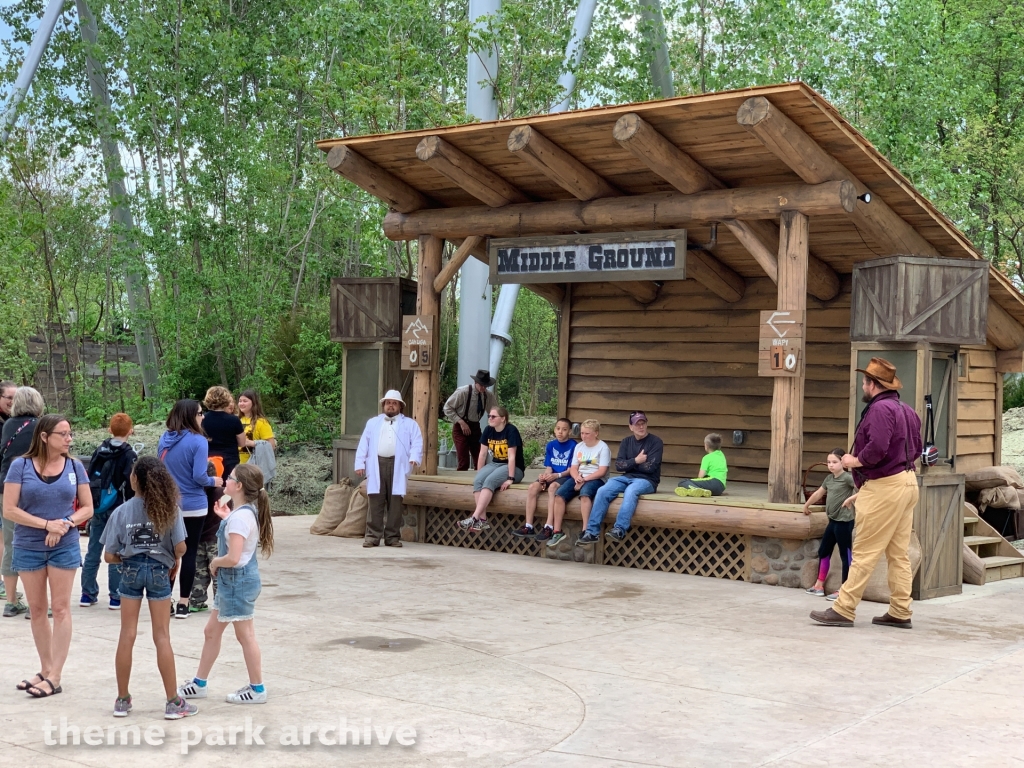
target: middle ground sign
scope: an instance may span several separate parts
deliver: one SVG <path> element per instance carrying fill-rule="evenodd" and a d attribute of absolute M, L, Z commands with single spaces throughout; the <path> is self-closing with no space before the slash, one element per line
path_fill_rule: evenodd
<path fill-rule="evenodd" d="M 490 280 L 492 284 L 517 283 L 547 283 L 656 280 L 684 280 L 687 242 L 685 229 L 656 231 L 494 239 L 489 240 Z"/>

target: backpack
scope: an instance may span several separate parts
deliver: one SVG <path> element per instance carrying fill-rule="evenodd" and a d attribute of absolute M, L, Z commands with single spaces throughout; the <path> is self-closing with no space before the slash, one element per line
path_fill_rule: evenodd
<path fill-rule="evenodd" d="M 130 486 L 129 478 L 137 456 L 134 450 L 129 447 L 115 453 L 107 445 L 101 445 L 93 455 L 89 469 L 89 483 L 95 513 L 106 513 L 133 496 Z"/>

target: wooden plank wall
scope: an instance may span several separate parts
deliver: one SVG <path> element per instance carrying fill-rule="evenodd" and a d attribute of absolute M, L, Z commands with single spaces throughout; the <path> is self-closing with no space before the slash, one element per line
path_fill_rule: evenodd
<path fill-rule="evenodd" d="M 967 375 L 959 380 L 957 424 L 957 460 L 956 467 L 959 472 L 966 472 L 996 464 L 999 457 L 995 456 L 996 435 L 1001 434 L 1002 401 L 997 403 L 997 377 L 1002 376 L 996 372 L 996 350 L 993 346 L 965 347 L 960 350 L 966 357 L 965 371 Z"/>
<path fill-rule="evenodd" d="M 749 280 L 744 299 L 730 305 L 691 280 L 666 282 L 657 301 L 645 308 L 609 284 L 578 284 L 573 287 L 567 391 L 568 417 L 574 421 L 596 417 L 602 424 L 602 437 L 611 445 L 614 457 L 618 441 L 628 433 L 627 416 L 632 409 L 646 410 L 652 431 L 666 441 L 664 476 L 695 477 L 703 454 L 703 437 L 710 432 L 721 432 L 731 480 L 767 483 L 773 379 L 757 377 L 759 312 L 776 308 L 776 287 L 768 278 Z M 827 304 L 808 297 L 803 468 L 823 460 L 832 448 L 846 446 L 849 402 L 849 368 L 850 276 L 844 276 L 840 295 Z M 733 430 L 748 432 L 742 446 L 732 446 Z"/>

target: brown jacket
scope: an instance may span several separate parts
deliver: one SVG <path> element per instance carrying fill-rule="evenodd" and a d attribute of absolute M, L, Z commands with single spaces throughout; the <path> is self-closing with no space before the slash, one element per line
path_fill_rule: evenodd
<path fill-rule="evenodd" d="M 474 384 L 469 384 L 455 390 L 443 407 L 445 418 L 454 425 L 460 418 L 472 424 L 478 422 L 486 416 L 490 409 L 498 405 L 496 397 L 492 391 L 488 390 L 481 395 L 483 399 L 483 411 L 479 410 Z"/>

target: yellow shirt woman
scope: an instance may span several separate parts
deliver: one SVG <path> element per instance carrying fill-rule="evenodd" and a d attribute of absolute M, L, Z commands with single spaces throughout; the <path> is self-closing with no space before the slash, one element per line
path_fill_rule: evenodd
<path fill-rule="evenodd" d="M 251 417 L 242 416 L 241 420 L 247 438 L 254 441 L 265 440 L 271 440 L 275 437 L 272 428 L 268 420 L 262 417 L 257 419 L 255 426 L 251 426 Z M 240 463 L 247 463 L 251 455 L 251 450 L 243 447 L 239 449 Z"/>

